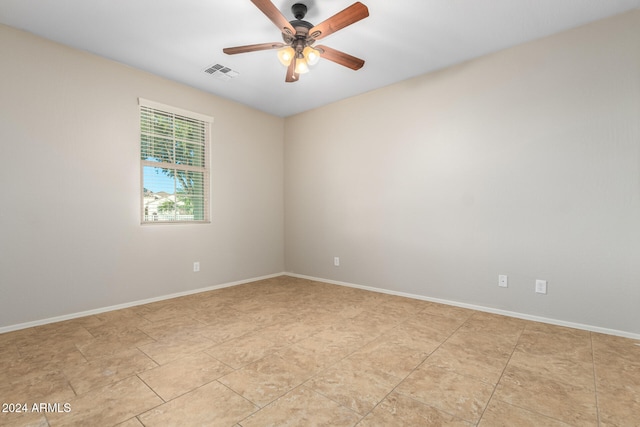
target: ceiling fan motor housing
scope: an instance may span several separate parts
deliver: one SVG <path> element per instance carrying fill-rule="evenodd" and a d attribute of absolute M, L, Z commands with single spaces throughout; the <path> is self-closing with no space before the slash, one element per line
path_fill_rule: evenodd
<path fill-rule="evenodd" d="M 303 27 L 307 29 L 307 33 L 309 29 L 313 28 L 313 24 L 309 23 L 308 21 L 300 20 L 291 20 L 290 23 L 294 29 L 298 30 L 298 27 Z"/>
<path fill-rule="evenodd" d="M 308 10 L 307 5 L 300 3 L 295 3 L 291 8 L 291 10 L 296 19 L 289 22 L 295 31 L 295 35 L 293 36 L 283 33 L 283 38 L 285 42 L 293 47 L 296 51 L 300 51 L 307 45 L 306 41 L 310 29 L 315 26 L 309 22 L 304 20 L 304 18 Z"/>
<path fill-rule="evenodd" d="M 313 28 L 313 24 L 309 23 L 310 22 L 303 20 L 307 12 L 307 6 L 301 3 L 295 3 L 291 8 L 292 12 L 296 19 L 289 22 L 296 32 L 295 38 L 299 38 L 306 37 L 310 29 Z"/>

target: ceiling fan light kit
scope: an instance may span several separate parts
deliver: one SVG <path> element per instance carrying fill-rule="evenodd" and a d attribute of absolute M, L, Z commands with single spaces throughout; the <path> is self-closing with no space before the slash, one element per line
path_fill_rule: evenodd
<path fill-rule="evenodd" d="M 294 48 L 288 46 L 279 50 L 278 51 L 278 58 L 282 64 L 287 68 L 296 57 L 296 65 L 300 64 L 305 63 L 310 66 L 317 64 L 320 58 L 320 52 L 314 48 L 310 46 L 306 46 L 301 52 L 297 52 Z"/>
<path fill-rule="evenodd" d="M 278 49 L 277 56 L 279 60 L 287 69 L 286 82 L 297 82 L 299 75 L 309 72 L 309 66 L 314 66 L 321 57 L 353 70 L 359 70 L 364 64 L 364 60 L 325 46 L 313 46 L 316 41 L 369 16 L 368 8 L 360 2 L 355 3 L 316 26 L 304 20 L 308 7 L 302 3 L 297 3 L 292 6 L 291 11 L 296 19 L 289 22 L 270 0 L 251 0 L 281 31 L 284 43 L 279 42 L 258 44 L 226 48 L 222 51 L 229 55 L 263 50 Z"/>

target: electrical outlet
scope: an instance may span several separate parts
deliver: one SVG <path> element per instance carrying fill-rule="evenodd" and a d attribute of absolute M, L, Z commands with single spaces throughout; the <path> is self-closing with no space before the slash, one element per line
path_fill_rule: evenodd
<path fill-rule="evenodd" d="M 339 265 L 340 267 L 340 258 L 338 257 L 334 257 L 334 266 L 338 267 Z"/>
<path fill-rule="evenodd" d="M 536 293 L 545 294 L 547 293 L 547 281 L 545 280 L 536 280 L 535 285 L 535 291 Z"/>
<path fill-rule="evenodd" d="M 194 262 L 193 265 L 193 271 L 195 272 L 199 272 L 200 270 L 200 263 L 198 262 Z"/>
<path fill-rule="evenodd" d="M 504 287 L 504 288 L 508 287 L 508 279 L 507 275 L 499 275 L 498 278 L 498 286 L 500 287 Z"/>

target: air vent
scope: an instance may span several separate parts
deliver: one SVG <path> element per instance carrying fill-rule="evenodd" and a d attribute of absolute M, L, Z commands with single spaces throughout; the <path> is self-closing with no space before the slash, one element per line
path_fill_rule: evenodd
<path fill-rule="evenodd" d="M 229 80 L 238 76 L 239 74 L 238 72 L 220 64 L 216 64 L 211 66 L 204 70 L 204 72 L 211 75 L 215 78 L 222 80 Z"/>

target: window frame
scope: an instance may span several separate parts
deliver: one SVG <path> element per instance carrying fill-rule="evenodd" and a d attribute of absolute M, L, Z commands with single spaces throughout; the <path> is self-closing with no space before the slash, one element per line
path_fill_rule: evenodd
<path fill-rule="evenodd" d="M 211 128 L 213 121 L 213 117 L 138 97 L 138 127 L 139 131 L 138 140 L 138 154 L 140 162 L 140 225 L 165 224 L 207 224 L 211 222 L 211 189 L 210 174 Z M 182 219 L 168 220 L 149 220 L 145 214 L 145 190 L 144 173 L 145 167 L 163 168 L 184 171 L 198 172 L 203 174 L 203 219 L 194 219 L 186 220 Z M 203 159 L 204 167 L 181 164 L 176 162 L 170 163 L 146 160 L 142 158 L 143 146 L 143 109 L 151 109 L 171 116 L 173 121 L 176 115 L 187 119 L 202 122 L 204 133 L 204 150 Z M 172 140 L 175 148 L 176 139 L 174 134 Z"/>

